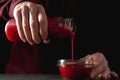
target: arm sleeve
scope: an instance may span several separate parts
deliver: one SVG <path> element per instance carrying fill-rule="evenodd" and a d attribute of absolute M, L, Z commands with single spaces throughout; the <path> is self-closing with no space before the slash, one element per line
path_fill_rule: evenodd
<path fill-rule="evenodd" d="M 2 18 L 6 20 L 6 22 L 9 18 L 13 18 L 13 12 L 14 8 L 16 5 L 17 4 L 22 1 L 30 1 L 35 3 L 42 2 L 39 0 L 1 0 L 0 3 L 0 18 Z"/>
<path fill-rule="evenodd" d="M 0 3 L 0 17 L 6 20 L 10 19 L 8 18 L 13 18 L 13 10 L 16 4 L 24 0 L 1 0 Z"/>

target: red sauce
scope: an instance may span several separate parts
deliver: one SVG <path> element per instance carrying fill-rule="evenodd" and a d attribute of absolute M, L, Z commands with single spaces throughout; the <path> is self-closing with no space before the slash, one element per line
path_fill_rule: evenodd
<path fill-rule="evenodd" d="M 62 77 L 67 78 L 81 78 L 88 77 L 90 73 L 92 68 L 90 67 L 86 67 L 81 65 L 77 65 L 69 64 L 71 65 L 67 65 L 63 67 L 60 66 L 59 69 Z"/>

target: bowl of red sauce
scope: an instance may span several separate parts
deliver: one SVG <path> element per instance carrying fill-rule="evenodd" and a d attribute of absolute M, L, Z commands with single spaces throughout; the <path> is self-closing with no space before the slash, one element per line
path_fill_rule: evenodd
<path fill-rule="evenodd" d="M 57 61 L 57 65 L 59 69 L 60 75 L 63 77 L 61 78 L 70 79 L 77 79 L 88 78 L 91 71 L 93 67 L 93 63 L 90 61 L 86 60 L 74 59 L 75 60 L 69 59 L 61 59 Z"/>

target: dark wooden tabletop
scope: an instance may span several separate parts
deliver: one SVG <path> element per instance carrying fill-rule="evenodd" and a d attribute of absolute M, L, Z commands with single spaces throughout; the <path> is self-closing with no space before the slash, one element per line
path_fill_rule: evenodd
<path fill-rule="evenodd" d="M 45 75 L 47 74 L 43 75 L 45 74 L 40 75 L 42 74 L 35 75 L 27 74 L 26 75 L 24 74 L 0 74 L 0 80 L 81 80 L 79 79 L 69 79 L 63 78 L 58 74 L 51 74 Z M 110 78 L 112 79 L 107 79 L 110 80 L 120 80 L 120 79 L 116 79 Z M 92 80 L 90 79 L 84 79 L 87 80 Z M 100 80 L 102 79 L 97 79 Z"/>
<path fill-rule="evenodd" d="M 62 79 L 60 75 L 25 75 L 11 74 L 0 74 L 0 80 L 62 80 Z"/>

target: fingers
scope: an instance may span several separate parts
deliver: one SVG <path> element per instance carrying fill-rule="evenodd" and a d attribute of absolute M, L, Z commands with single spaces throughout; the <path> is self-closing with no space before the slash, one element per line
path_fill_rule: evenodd
<path fill-rule="evenodd" d="M 28 43 L 32 44 L 33 42 L 31 35 L 30 27 L 28 26 L 30 26 L 29 23 L 29 12 L 28 14 L 29 10 L 27 6 L 25 6 L 22 10 L 22 26 L 23 32 L 25 36 Z"/>
<path fill-rule="evenodd" d="M 14 11 L 14 16 L 16 23 L 18 32 L 20 39 L 24 42 L 26 42 L 26 40 L 22 27 L 22 17 L 21 10 L 18 9 Z"/>
<path fill-rule="evenodd" d="M 112 70 L 110 74 L 111 76 L 112 77 L 117 79 L 119 77 L 117 73 L 113 71 Z"/>
<path fill-rule="evenodd" d="M 93 69 L 90 75 L 92 78 L 103 77 L 104 78 L 105 77 L 106 78 L 105 74 L 106 75 L 108 75 L 109 71 L 109 68 L 107 66 L 105 61 L 103 61 L 103 63 L 96 65 Z M 104 72 L 104 76 L 103 74 Z"/>
<path fill-rule="evenodd" d="M 96 78 L 101 77 L 103 79 L 108 79 L 108 76 L 110 72 L 110 70 L 108 66 L 108 63 L 104 56 L 100 53 L 96 53 L 91 56 L 93 56 L 92 60 L 93 58 L 93 64 L 95 65 L 90 75 L 92 78 Z"/>
<path fill-rule="evenodd" d="M 111 78 L 110 74 L 110 70 L 107 66 L 104 71 L 102 73 L 101 78 L 105 80 L 109 79 L 110 78 Z"/>
<path fill-rule="evenodd" d="M 42 7 L 41 8 L 39 8 L 39 12 L 38 11 L 39 33 L 41 34 L 41 37 L 44 40 L 47 39 L 47 36 L 48 36 L 48 27 L 47 26 L 48 26 L 47 17 L 46 15 L 42 15 L 45 14 L 45 12 L 44 9 L 42 9 Z M 42 11 L 40 12 L 40 11 Z M 41 13 L 41 12 L 43 12 Z"/>
<path fill-rule="evenodd" d="M 118 78 L 118 74 L 113 71 L 111 71 L 108 65 L 109 65 L 108 62 L 102 53 L 96 52 L 98 53 L 95 53 L 90 55 L 90 54 L 82 58 L 82 60 L 92 60 L 92 61 L 94 65 L 92 70 L 90 74 L 90 76 L 91 78 L 96 80 L 99 79 L 103 79 L 104 80 L 109 79 L 113 77 L 114 78 Z"/>
<path fill-rule="evenodd" d="M 106 67 L 107 68 L 101 69 L 104 67 L 100 66 L 96 69 L 90 74 L 91 78 L 96 79 L 96 78 L 100 78 L 104 80 L 106 80 L 110 78 L 111 78 L 110 73 L 110 69 Z"/>
<path fill-rule="evenodd" d="M 50 41 L 50 39 L 48 38 L 42 41 L 46 44 L 48 44 Z"/>
<path fill-rule="evenodd" d="M 43 7 L 39 5 L 29 2 L 22 2 L 18 4 L 14 9 L 14 15 L 16 22 L 18 33 L 20 37 L 21 40 L 25 42 L 27 42 L 32 45 L 35 44 L 39 44 L 42 40 L 44 43 L 48 43 L 49 42 L 48 38 L 47 17 L 46 15 Z"/>
<path fill-rule="evenodd" d="M 37 14 L 38 16 L 37 11 L 35 8 L 36 7 L 31 7 L 30 10 L 30 14 L 29 12 L 30 18 L 29 16 L 30 22 L 29 20 L 31 33 L 32 40 L 36 43 L 40 43 L 41 41 L 39 31 L 39 27 L 37 17 L 38 17 Z"/>
<path fill-rule="evenodd" d="M 97 52 L 93 54 L 92 57 L 93 64 L 98 66 L 99 65 L 105 62 L 107 65 L 107 60 L 106 59 L 102 53 Z"/>

